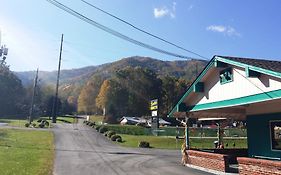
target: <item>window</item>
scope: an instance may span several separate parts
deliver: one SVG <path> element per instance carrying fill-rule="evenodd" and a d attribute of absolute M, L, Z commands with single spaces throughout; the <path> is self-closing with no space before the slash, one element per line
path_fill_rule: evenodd
<path fill-rule="evenodd" d="M 281 121 L 272 121 L 270 122 L 271 136 L 271 141 L 272 149 L 277 150 L 281 150 Z"/>
<path fill-rule="evenodd" d="M 232 81 L 233 81 L 233 77 L 232 68 L 228 68 L 226 69 L 225 69 L 221 71 L 220 72 L 220 83 L 223 84 L 228 83 Z"/>

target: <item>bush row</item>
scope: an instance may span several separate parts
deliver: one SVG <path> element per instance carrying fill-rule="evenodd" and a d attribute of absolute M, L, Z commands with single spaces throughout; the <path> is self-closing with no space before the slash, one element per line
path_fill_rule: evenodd
<path fill-rule="evenodd" d="M 91 127 L 96 129 L 99 132 L 103 134 L 111 140 L 113 141 L 122 142 L 122 137 L 120 135 L 116 135 L 116 132 L 111 130 L 109 130 L 107 126 L 97 125 L 95 125 L 95 122 L 85 121 L 83 123 Z"/>
<path fill-rule="evenodd" d="M 36 122 L 38 122 L 38 127 L 43 128 L 46 126 L 47 128 L 49 126 L 49 122 L 47 120 L 43 119 L 40 119 Z M 34 123 L 25 123 L 25 127 L 31 127 L 35 128 L 36 127 L 36 123 L 32 122 Z"/>

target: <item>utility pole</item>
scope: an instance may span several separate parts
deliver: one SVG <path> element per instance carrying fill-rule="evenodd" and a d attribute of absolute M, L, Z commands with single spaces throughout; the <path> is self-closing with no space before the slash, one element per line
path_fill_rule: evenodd
<path fill-rule="evenodd" d="M 57 78 L 56 89 L 55 96 L 53 104 L 52 115 L 52 123 L 56 123 L 57 112 L 58 106 L 57 107 L 58 103 L 58 96 L 59 80 L 60 76 L 61 60 L 62 53 L 63 41 L 63 35 L 62 33 L 61 40 L 60 50 L 59 59 L 58 69 Z"/>
<path fill-rule="evenodd" d="M 34 100 L 37 87 L 38 75 L 38 69 L 37 67 L 36 75 L 34 81 L 33 92 L 31 102 L 30 112 L 29 119 L 29 123 L 30 125 L 33 120 L 34 103 Z"/>

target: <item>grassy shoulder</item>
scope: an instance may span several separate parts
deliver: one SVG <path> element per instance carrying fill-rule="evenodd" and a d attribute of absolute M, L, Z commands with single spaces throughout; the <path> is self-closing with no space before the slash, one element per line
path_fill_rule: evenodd
<path fill-rule="evenodd" d="M 27 122 L 27 120 L 23 119 L 0 119 L 0 123 L 6 123 L 9 125 L 7 126 L 20 127 L 24 127 L 24 126 Z"/>
<path fill-rule="evenodd" d="M 149 142 L 151 147 L 153 148 L 168 149 L 180 149 L 183 142 L 184 141 L 180 140 L 176 144 L 176 139 L 171 137 L 159 136 L 154 136 L 136 135 L 132 135 L 120 134 L 120 137 L 121 135 L 123 141 L 121 143 L 117 143 L 123 146 L 130 147 L 138 147 L 138 145 L 140 141 L 144 141 Z"/>
<path fill-rule="evenodd" d="M 25 130 L 9 129 L 0 129 L 0 163 L 1 175 L 8 175 L 12 174 L 23 175 L 35 174 L 40 175 L 51 175 L 53 170 L 54 151 L 53 138 L 53 134 L 48 131 Z"/>
<path fill-rule="evenodd" d="M 123 142 L 121 143 L 117 143 L 119 144 L 126 147 L 138 147 L 138 145 L 140 141 L 144 141 L 149 142 L 151 147 L 153 148 L 168 149 L 180 149 L 183 142 L 183 140 L 176 140 L 175 137 L 157 136 L 132 135 L 120 134 L 122 138 Z M 191 138 L 190 141 L 191 148 L 202 148 L 206 149 L 210 148 L 214 148 L 214 144 L 213 144 L 216 139 L 217 138 Z M 224 139 L 225 148 L 247 148 L 247 139 Z"/>

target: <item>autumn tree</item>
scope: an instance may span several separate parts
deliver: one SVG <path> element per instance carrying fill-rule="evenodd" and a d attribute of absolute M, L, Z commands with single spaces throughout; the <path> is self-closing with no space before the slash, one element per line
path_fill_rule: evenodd
<path fill-rule="evenodd" d="M 99 112 L 99 110 L 96 105 L 96 98 L 99 92 L 101 85 L 102 84 L 104 80 L 103 78 L 99 76 L 95 76 L 86 83 L 82 89 L 78 98 L 78 112 L 81 113 L 91 114 Z"/>

